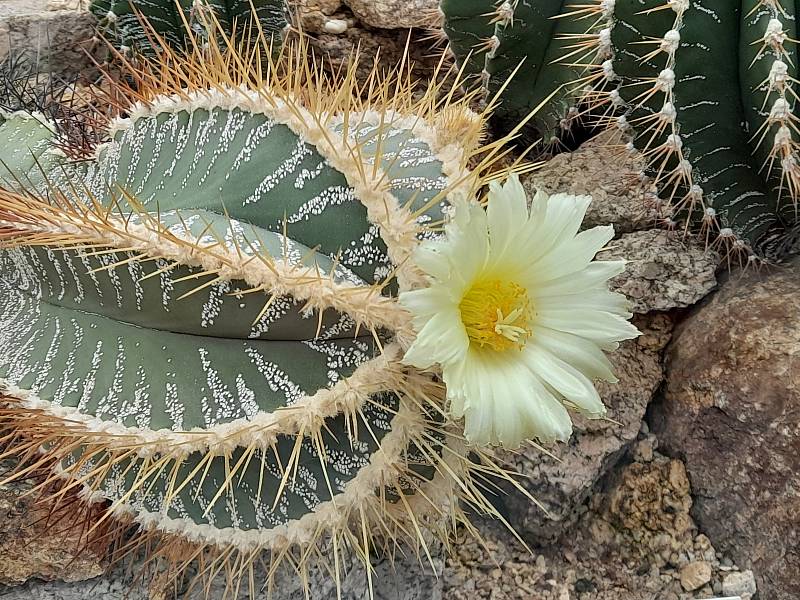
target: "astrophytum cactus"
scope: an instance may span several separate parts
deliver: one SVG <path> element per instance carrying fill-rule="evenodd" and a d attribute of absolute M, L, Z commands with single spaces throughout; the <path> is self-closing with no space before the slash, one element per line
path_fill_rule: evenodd
<path fill-rule="evenodd" d="M 401 76 L 361 88 L 351 73 L 336 87 L 306 62 L 304 47 L 285 58 L 286 63 L 229 68 L 239 56 L 212 45 L 198 59 L 166 54 L 139 70 L 136 99 L 109 128 L 110 141 L 98 148 L 94 159 L 71 171 L 44 162 L 48 124 L 15 116 L 0 125 L 8 183 L 0 193 L 0 425 L 8 435 L 7 454 L 23 458 L 16 476 L 40 472 L 51 502 L 77 495 L 102 512 L 103 539 L 116 538 L 127 553 L 143 552 L 152 566 L 176 577 L 193 568 L 202 581 L 227 573 L 229 594 L 248 584 L 253 595 L 261 584 L 252 573 L 264 552 L 304 574 L 319 559 L 327 562 L 338 584 L 343 552 L 352 551 L 367 563 L 377 550 L 390 552 L 405 539 L 417 553 L 428 551 L 422 530 L 444 531 L 464 517 L 463 506 L 495 514 L 471 474 L 509 476 L 477 448 L 467 453 L 462 430 L 445 416 L 442 385 L 435 377 L 403 366 L 401 348 L 411 334 L 409 318 L 395 294 L 418 283 L 424 275 L 409 257 L 423 239 L 437 236 L 448 204 L 475 198 L 487 169 L 501 154 L 496 146 L 478 150 L 483 120 L 460 102 L 441 105 L 437 86 L 418 96 Z M 102 530 L 96 523 L 86 529 L 88 539 Z M 131 542 L 126 536 L 133 525 L 141 531 Z M 373 90 L 365 101 L 356 98 L 363 89 Z"/>

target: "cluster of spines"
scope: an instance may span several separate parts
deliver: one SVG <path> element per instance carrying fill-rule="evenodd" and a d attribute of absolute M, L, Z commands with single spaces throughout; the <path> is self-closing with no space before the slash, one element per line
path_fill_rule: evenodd
<path fill-rule="evenodd" d="M 287 26 L 287 8 L 284 0 L 93 0 L 89 8 L 98 20 L 97 33 L 124 54 L 139 53 L 151 55 L 165 46 L 181 51 L 189 51 L 193 44 L 202 43 L 209 36 L 221 36 L 225 38 L 243 34 L 254 35 L 259 31 L 274 39 L 273 48 L 279 47 L 283 31 Z"/>
<path fill-rule="evenodd" d="M 795 4 L 778 0 L 752 0 L 741 3 L 679 0 L 593 0 L 593 13 L 608 22 L 596 40 L 612 54 L 595 68 L 601 83 L 586 92 L 589 106 L 606 106 L 599 119 L 622 131 L 631 140 L 627 149 L 642 151 L 649 167 L 641 177 L 659 188 L 658 208 L 665 226 L 686 231 L 699 225 L 707 244 L 721 250 L 727 260 L 760 264 L 764 258 L 778 258 L 778 249 L 785 225 L 795 220 L 793 213 L 797 198 L 797 136 L 794 83 Z"/>

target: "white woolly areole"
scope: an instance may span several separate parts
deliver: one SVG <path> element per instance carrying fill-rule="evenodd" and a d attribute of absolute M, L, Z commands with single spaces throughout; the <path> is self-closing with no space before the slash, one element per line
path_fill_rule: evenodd
<path fill-rule="evenodd" d="M 668 5 L 679 17 L 683 15 L 690 7 L 690 0 L 668 0 Z"/>
<path fill-rule="evenodd" d="M 659 118 L 664 122 L 671 123 L 675 123 L 677 116 L 677 111 L 675 105 L 671 102 L 665 102 L 659 114 Z"/>
<path fill-rule="evenodd" d="M 660 47 L 662 51 L 673 56 L 679 47 L 681 38 L 680 31 L 673 29 L 666 33 L 661 43 Z"/>
<path fill-rule="evenodd" d="M 782 47 L 787 38 L 787 36 L 784 30 L 782 22 L 775 18 L 771 18 L 768 23 L 763 38 L 765 44 L 767 44 L 777 51 Z"/>
<path fill-rule="evenodd" d="M 776 60 L 772 66 L 769 75 L 769 84 L 771 90 L 778 90 L 784 88 L 788 80 L 788 68 L 787 64 L 780 60 Z"/>
<path fill-rule="evenodd" d="M 674 71 L 670 68 L 666 68 L 660 72 L 656 80 L 656 87 L 660 90 L 666 92 L 671 92 L 674 87 L 676 78 Z"/>

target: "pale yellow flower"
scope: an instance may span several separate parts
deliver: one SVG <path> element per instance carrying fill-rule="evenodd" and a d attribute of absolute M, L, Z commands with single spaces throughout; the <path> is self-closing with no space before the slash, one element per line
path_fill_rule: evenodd
<path fill-rule="evenodd" d="M 529 212 L 525 192 L 515 176 L 504 184 L 492 184 L 486 212 L 478 204 L 457 206 L 441 240 L 424 243 L 413 257 L 428 276 L 429 287 L 400 294 L 400 302 L 411 312 L 417 336 L 404 358 L 406 363 L 425 370 L 440 365 L 452 416 L 464 419 L 466 439 L 477 445 L 496 444 L 515 448 L 525 439 L 568 440 L 573 427 L 568 408 L 599 418 L 606 410 L 592 382 L 597 379 L 616 381 L 604 351 L 614 351 L 621 340 L 634 338 L 640 333 L 628 321 L 631 316 L 625 296 L 609 291 L 607 281 L 624 270 L 624 261 L 593 261 L 596 254 L 613 236 L 613 227 L 598 227 L 578 233 L 591 199 L 585 196 L 536 194 Z"/>

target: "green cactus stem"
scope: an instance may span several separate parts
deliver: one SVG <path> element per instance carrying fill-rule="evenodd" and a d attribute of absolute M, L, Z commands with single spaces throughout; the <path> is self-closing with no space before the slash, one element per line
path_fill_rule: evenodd
<path fill-rule="evenodd" d="M 284 0 L 204 0 L 200 2 L 193 0 L 94 0 L 89 8 L 98 19 L 98 32 L 124 53 L 137 52 L 151 55 L 160 51 L 159 46 L 163 45 L 178 51 L 192 51 L 193 40 L 202 43 L 202 37 L 213 31 L 229 38 L 237 33 L 255 37 L 262 33 L 268 42 L 274 37 L 280 39 L 281 33 L 287 26 Z M 201 39 L 195 40 L 195 34 Z"/>
<path fill-rule="evenodd" d="M 226 594 L 235 592 L 264 552 L 290 563 L 303 577 L 329 546 L 353 550 L 368 562 L 376 546 L 389 549 L 402 542 L 425 549 L 424 527 L 444 536 L 448 526 L 464 517 L 460 498 L 481 511 L 497 514 L 471 477 L 474 469 L 510 477 L 486 455 L 473 463 L 455 424 L 445 419 L 442 383 L 401 363 L 402 349 L 411 334 L 409 316 L 396 300 L 396 292 L 418 284 L 424 275 L 409 258 L 422 240 L 435 237 L 450 203 L 474 200 L 498 154 L 493 145 L 484 159 L 477 145 L 486 117 L 467 110 L 464 100 L 441 107 L 436 83 L 419 99 L 407 81 L 377 80 L 373 98 L 356 101 L 353 90 L 332 88 L 323 73 L 306 64 L 305 48 L 290 54 L 298 63 L 229 73 L 239 55 L 211 43 L 200 70 L 192 58 L 169 57 L 174 82 L 163 76 L 163 64 L 143 62 L 137 98 L 108 128 L 108 142 L 83 166 L 39 160 L 50 152 L 47 125 L 12 115 L 0 127 L 11 184 L 0 190 L 0 422 L 19 442 L 4 454 L 29 458 L 23 469 L 47 470 L 56 499 L 78 494 L 89 511 L 104 510 L 104 519 L 122 540 L 133 524 L 142 531 L 132 544 L 171 578 L 193 568 L 206 580 L 220 570 L 202 568 L 210 560 L 232 574 Z M 21 185 L 37 171 L 46 184 Z M 328 567 L 339 582 L 339 558 Z"/>

